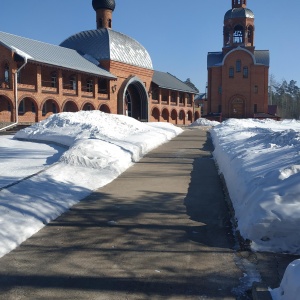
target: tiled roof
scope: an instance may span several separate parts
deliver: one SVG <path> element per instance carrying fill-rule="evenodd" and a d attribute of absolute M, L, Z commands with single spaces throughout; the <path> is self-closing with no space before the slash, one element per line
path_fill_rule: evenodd
<path fill-rule="evenodd" d="M 156 84 L 161 88 L 185 92 L 196 94 L 198 92 L 192 88 L 188 85 L 183 82 L 176 77 L 168 73 L 158 71 L 154 71 L 154 73 L 152 81 Z"/>
<path fill-rule="evenodd" d="M 99 61 L 104 60 L 112 60 L 148 69 L 153 69 L 152 61 L 150 56 L 146 49 L 139 43 L 135 40 L 128 36 L 110 29 L 103 28 L 96 30 L 91 30 L 80 32 L 71 36 L 61 43 L 61 46 L 76 50 L 83 54 L 87 54 Z"/>
<path fill-rule="evenodd" d="M 99 67 L 93 63 L 83 57 L 76 51 L 67 48 L 38 41 L 14 35 L 8 33 L 0 32 L 0 43 L 6 47 L 12 50 L 17 49 L 21 51 L 29 57 L 29 61 L 37 62 L 70 69 L 82 72 L 99 76 L 104 77 L 115 79 L 116 77 L 109 72 Z"/>

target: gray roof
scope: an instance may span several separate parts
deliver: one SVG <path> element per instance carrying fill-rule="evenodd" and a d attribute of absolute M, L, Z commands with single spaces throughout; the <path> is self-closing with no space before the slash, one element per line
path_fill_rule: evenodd
<path fill-rule="evenodd" d="M 150 56 L 146 49 L 139 43 L 135 40 L 126 35 L 107 28 L 103 28 L 101 29 L 84 31 L 71 36 L 61 43 L 61 46 L 76 50 L 83 54 L 87 54 L 93 57 L 98 61 L 105 60 L 112 60 L 148 69 L 153 69 L 152 61 Z"/>
<path fill-rule="evenodd" d="M 270 65 L 270 57 L 269 50 L 255 50 L 254 52 L 254 56 L 257 64 L 268 66 Z M 222 65 L 223 59 L 224 57 L 222 52 L 209 52 L 207 58 L 207 67 L 209 68 L 214 66 L 218 66 Z"/>
<path fill-rule="evenodd" d="M 250 9 L 246 8 L 234 8 L 232 9 L 227 11 L 224 17 L 224 21 L 229 19 L 240 18 L 254 18 L 254 14 Z"/>
<path fill-rule="evenodd" d="M 196 94 L 198 92 L 192 88 L 188 85 L 183 82 L 176 77 L 168 73 L 158 71 L 154 71 L 154 76 L 153 74 L 152 82 L 156 84 L 161 88 L 163 88 L 173 90 L 190 93 Z"/>
<path fill-rule="evenodd" d="M 103 77 L 111 78 L 115 79 L 116 77 L 107 71 L 99 67 L 93 63 L 83 57 L 76 51 L 55 45 L 50 44 L 14 35 L 8 33 L 0 32 L 0 43 L 9 49 L 13 51 L 17 50 L 21 51 L 28 57 L 28 61 L 37 62 L 60 67 L 74 70 L 78 71 Z"/>

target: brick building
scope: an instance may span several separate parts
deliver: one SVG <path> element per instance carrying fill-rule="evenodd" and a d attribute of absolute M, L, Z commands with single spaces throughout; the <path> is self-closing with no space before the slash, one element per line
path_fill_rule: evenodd
<path fill-rule="evenodd" d="M 81 110 L 100 110 L 108 113 L 123 114 L 144 121 L 163 121 L 178 124 L 188 124 L 194 121 L 193 101 L 196 91 L 192 88 L 171 74 L 153 70 L 152 60 L 148 52 L 140 43 L 128 36 L 112 29 L 112 18 L 115 7 L 115 0 L 93 0 L 92 5 L 96 13 L 97 29 L 80 32 L 69 37 L 58 46 L 45 43 L 6 33 L 0 31 L 0 123 L 10 122 L 31 123 L 43 120 L 53 113 L 66 112 L 75 112 Z"/>
<path fill-rule="evenodd" d="M 232 0 L 232 8 L 226 12 L 224 17 L 223 38 L 223 48 L 221 52 L 212 52 L 208 53 L 207 61 L 208 73 L 208 115 L 213 116 L 222 115 L 223 118 L 241 118 L 266 117 L 272 117 L 268 112 L 268 94 L 269 54 L 269 50 L 256 50 L 254 41 L 255 35 L 254 15 L 252 11 L 247 8 L 247 0 Z"/>

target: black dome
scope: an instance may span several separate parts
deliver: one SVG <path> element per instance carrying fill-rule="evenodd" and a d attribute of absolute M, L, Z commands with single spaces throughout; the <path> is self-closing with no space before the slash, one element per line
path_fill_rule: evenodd
<path fill-rule="evenodd" d="M 93 7 L 95 11 L 99 9 L 109 9 L 113 11 L 115 8 L 115 0 L 93 0 L 92 3 Z"/>

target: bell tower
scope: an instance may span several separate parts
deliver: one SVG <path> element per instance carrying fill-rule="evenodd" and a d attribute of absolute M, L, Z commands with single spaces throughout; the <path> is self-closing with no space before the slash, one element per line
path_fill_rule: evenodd
<path fill-rule="evenodd" d="M 115 0 L 93 0 L 92 3 L 93 8 L 96 12 L 96 17 L 97 29 L 108 28 L 112 28 L 112 14 L 115 8 Z"/>
<path fill-rule="evenodd" d="M 247 0 L 232 0 L 232 9 L 226 12 L 224 17 L 223 38 L 223 51 L 225 54 L 234 48 L 239 47 L 244 47 L 253 53 L 255 49 L 254 44 L 254 15 L 252 11 L 247 8 Z"/>
<path fill-rule="evenodd" d="M 247 0 L 232 0 L 232 8 L 241 8 L 239 7 L 245 8 L 247 5 Z"/>

